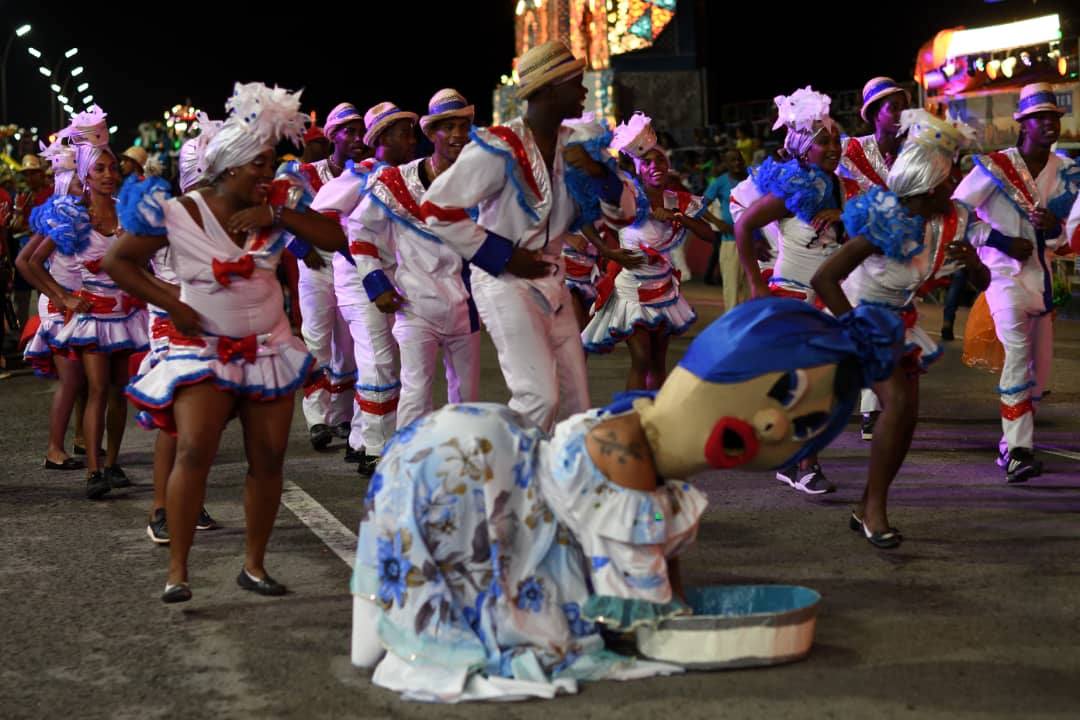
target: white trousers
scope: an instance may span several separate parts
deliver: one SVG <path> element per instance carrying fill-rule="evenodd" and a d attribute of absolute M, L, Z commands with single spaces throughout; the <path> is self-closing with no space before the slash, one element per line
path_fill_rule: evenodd
<path fill-rule="evenodd" d="M 1002 453 L 1015 448 L 1034 449 L 1034 413 L 1050 380 L 1053 355 L 1053 328 L 1051 314 L 1031 315 L 1024 309 L 1006 305 L 996 308 L 991 303 L 991 310 L 997 336 L 1004 348 L 1005 354 L 998 390 L 1000 396 L 1003 434 L 999 447 Z"/>
<path fill-rule="evenodd" d="M 363 448 L 368 455 L 380 456 L 383 448 L 396 429 L 396 416 L 400 384 L 398 376 L 399 359 L 397 345 L 392 333 L 395 316 L 383 313 L 370 301 L 342 306 L 340 310 L 347 323 L 354 342 L 354 354 L 357 368 L 356 399 L 359 411 L 353 417 L 349 445 L 357 449 Z"/>
<path fill-rule="evenodd" d="M 590 405 L 584 351 L 568 288 L 561 281 L 557 307 L 552 307 L 540 292 L 517 278 L 494 277 L 482 271 L 474 271 L 472 278 L 472 292 L 480 317 L 496 348 L 501 369 L 506 383 L 511 392 L 510 408 L 526 416 L 548 433 L 557 421 L 588 409 Z"/>
<path fill-rule="evenodd" d="M 316 367 L 326 373 L 333 391 L 320 387 L 305 392 L 302 407 L 306 423 L 309 428 L 317 424 L 337 425 L 349 421 L 353 414 L 353 396 L 352 387 L 356 371 L 353 350 L 353 344 L 348 325 L 339 311 L 333 283 L 333 274 L 329 266 L 322 270 L 311 270 L 302 260 L 299 264 L 298 292 L 302 319 L 301 331 L 306 346 L 316 360 Z"/>
<path fill-rule="evenodd" d="M 432 386 L 434 378 L 438 353 L 442 349 L 447 385 L 447 403 L 472 402 L 478 400 L 479 382 L 480 332 L 470 330 L 467 305 L 461 304 L 461 317 L 450 323 L 451 327 L 441 327 L 407 310 L 397 314 L 392 331 L 399 347 L 401 362 L 401 389 L 397 412 L 397 427 L 401 428 L 433 410 Z"/>

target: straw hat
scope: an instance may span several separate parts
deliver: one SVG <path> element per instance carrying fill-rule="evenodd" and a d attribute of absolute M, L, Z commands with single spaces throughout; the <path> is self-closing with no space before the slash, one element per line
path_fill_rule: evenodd
<path fill-rule="evenodd" d="M 364 117 L 366 130 L 363 140 L 364 144 L 373 148 L 376 140 L 380 134 L 392 124 L 398 120 L 407 119 L 415 123 L 418 119 L 418 114 L 400 110 L 393 102 L 382 102 L 369 109 Z"/>
<path fill-rule="evenodd" d="M 449 87 L 438 91 L 432 97 L 429 102 L 427 115 L 421 117 L 419 123 L 423 132 L 427 135 L 429 126 L 441 120 L 457 117 L 466 117 L 472 120 L 475 113 L 473 105 L 468 104 L 467 99 L 456 90 Z"/>
<path fill-rule="evenodd" d="M 122 157 L 125 157 L 136 163 L 141 172 L 144 169 L 149 156 L 147 152 L 144 148 L 137 146 L 131 146 L 122 153 Z"/>
<path fill-rule="evenodd" d="M 363 121 L 364 118 L 352 103 L 340 103 L 331 110 L 324 125 L 324 131 L 327 138 L 332 140 L 333 134 L 342 126 L 350 122 L 357 121 Z"/>
<path fill-rule="evenodd" d="M 863 102 L 860 111 L 860 115 L 864 121 L 870 122 L 866 115 L 867 108 L 875 102 L 892 94 L 903 93 L 910 104 L 911 100 L 909 92 L 900 86 L 890 77 L 880 76 L 871 79 L 864 86 L 862 92 Z"/>
<path fill-rule="evenodd" d="M 1032 83 L 1021 88 L 1017 112 L 1012 116 L 1018 121 L 1032 114 L 1049 111 L 1062 115 L 1066 112 L 1056 104 L 1056 96 L 1051 85 L 1047 83 Z"/>
<path fill-rule="evenodd" d="M 23 156 L 21 164 L 17 169 L 18 172 L 36 171 L 42 171 L 46 169 L 40 157 L 35 154 L 27 154 Z"/>
<path fill-rule="evenodd" d="M 525 99 L 544 86 L 583 73 L 586 66 L 586 60 L 575 58 L 570 49 L 561 41 L 552 41 L 534 47 L 520 57 L 517 64 L 518 88 L 516 95 L 518 99 Z"/>

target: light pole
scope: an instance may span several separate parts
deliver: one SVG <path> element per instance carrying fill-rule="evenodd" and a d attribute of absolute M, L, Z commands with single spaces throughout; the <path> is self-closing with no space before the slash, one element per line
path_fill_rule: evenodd
<path fill-rule="evenodd" d="M 20 38 L 29 33 L 31 29 L 31 25 L 27 24 L 23 24 L 14 29 L 7 41 L 0 64 L 0 120 L 8 123 L 7 106 L 6 64 L 12 43 L 16 37 Z"/>

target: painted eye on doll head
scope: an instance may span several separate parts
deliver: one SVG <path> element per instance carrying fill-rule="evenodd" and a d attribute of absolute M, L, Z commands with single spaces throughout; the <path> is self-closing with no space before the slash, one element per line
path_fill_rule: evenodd
<path fill-rule="evenodd" d="M 779 377 L 767 394 L 787 409 L 797 404 L 805 393 L 809 385 L 807 373 L 801 369 L 794 369 L 786 372 Z"/>

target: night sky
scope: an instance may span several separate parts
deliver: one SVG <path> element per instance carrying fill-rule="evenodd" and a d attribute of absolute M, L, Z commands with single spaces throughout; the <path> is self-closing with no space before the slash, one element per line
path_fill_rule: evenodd
<path fill-rule="evenodd" d="M 316 109 L 320 120 L 335 103 L 348 99 L 362 110 L 384 99 L 422 113 L 431 94 L 440 87 L 456 87 L 476 104 L 480 121 L 490 119 L 491 93 L 501 74 L 509 72 L 513 53 L 513 0 L 470 0 L 456 3 L 402 2 L 286 3 L 297 11 L 269 16 L 246 11 L 257 3 L 188 3 L 190 7 L 220 8 L 213 16 L 195 11 L 166 12 L 177 4 L 58 3 L 0 1 L 0 31 L 6 36 L 23 21 L 34 25 L 30 35 L 14 41 L 7 68 L 9 120 L 27 127 L 48 125 L 49 82 L 35 70 L 41 63 L 26 54 L 27 44 L 40 49 L 52 66 L 68 46 L 79 46 L 80 54 L 65 67 L 81 64 L 96 100 L 120 127 L 119 142 L 132 139 L 138 121 L 161 118 L 163 110 L 188 99 L 215 117 L 223 116 L 223 105 L 235 80 L 259 80 L 293 89 L 304 87 L 304 110 Z M 957 25 L 977 26 L 1057 12 L 1080 19 L 1076 2 L 1013 0 L 990 4 L 977 0 L 839 3 L 811 2 L 779 11 L 780 3 L 705 0 L 707 18 L 701 57 L 724 79 L 714 103 L 765 98 L 811 83 L 819 89 L 858 89 L 868 77 L 883 74 L 910 80 L 917 48 L 938 30 Z"/>

